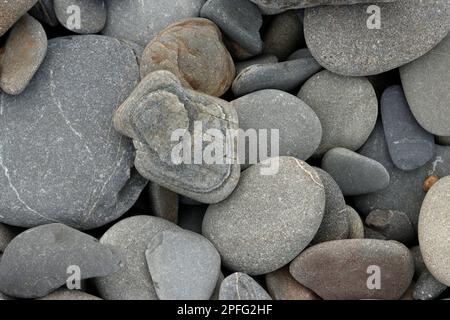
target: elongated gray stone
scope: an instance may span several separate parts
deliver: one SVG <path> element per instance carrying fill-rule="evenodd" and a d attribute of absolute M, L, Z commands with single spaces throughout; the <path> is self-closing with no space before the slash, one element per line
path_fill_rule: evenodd
<path fill-rule="evenodd" d="M 237 272 L 223 279 L 220 289 L 219 296 L 219 300 L 272 300 L 269 294 L 252 278 L 248 275 L 244 273 Z"/>
<path fill-rule="evenodd" d="M 61 224 L 49 224 L 30 229 L 17 236 L 7 247 L 0 262 L 0 291 L 10 296 L 22 298 L 36 298 L 45 296 L 64 285 L 71 275 L 76 274 L 82 279 L 108 276 L 119 270 L 121 263 L 121 257 L 114 252 L 107 246 L 102 245 L 93 237 Z"/>
<path fill-rule="evenodd" d="M 15 226 L 29 227 L 57 221 L 79 229 L 90 229 L 101 226 L 118 218 L 132 206 L 147 183 L 132 169 L 134 156 L 131 142 L 115 132 L 112 123 L 113 111 L 128 96 L 138 79 L 138 68 L 133 51 L 114 38 L 95 35 L 52 38 L 48 44 L 48 51 L 45 60 L 23 93 L 18 96 L 9 96 L 0 92 L 0 125 L 2 129 L 0 135 L 0 221 Z"/>
<path fill-rule="evenodd" d="M 305 38 L 309 48 L 316 59 L 322 66 L 331 71 L 339 74 L 353 76 L 364 76 L 378 74 L 391 70 L 406 64 L 422 56 L 434 47 L 446 36 L 450 29 L 450 7 L 447 0 L 398 0 L 391 3 L 376 3 L 377 7 L 370 8 L 374 3 L 345 6 L 322 6 L 306 9 L 304 21 Z M 376 23 L 378 18 L 380 22 L 380 28 Z"/>
<path fill-rule="evenodd" d="M 345 196 L 351 196 L 364 194 L 368 194 L 385 189 L 389 184 L 390 180 L 390 176 L 387 170 L 381 163 L 352 151 L 344 148 L 333 148 L 325 154 L 322 160 L 322 168 L 330 174 L 338 184 Z"/>
<path fill-rule="evenodd" d="M 237 154 L 237 144 L 225 143 L 227 135 L 230 131 L 238 129 L 238 119 L 236 111 L 229 102 L 188 89 L 184 89 L 179 79 L 170 72 L 164 70 L 151 73 L 142 80 L 129 97 L 118 109 L 114 116 L 114 125 L 117 131 L 133 140 L 136 151 L 136 156 L 134 162 L 136 168 L 142 176 L 168 189 L 177 193 L 205 203 L 217 203 L 227 198 L 237 185 L 240 173 L 240 165 L 231 156 Z M 217 139 L 222 138 L 223 143 L 219 143 L 218 147 L 204 139 L 203 132 L 207 135 L 219 135 Z M 204 154 L 211 156 L 214 161 L 207 161 Z M 217 149 L 217 157 L 212 156 L 212 152 Z M 195 137 L 194 141 L 185 136 Z"/>
<path fill-rule="evenodd" d="M 393 162 L 399 169 L 406 170 L 414 170 L 424 165 L 435 156 L 435 147 L 434 136 L 430 133 L 424 130 L 417 122 L 411 112 L 408 104 L 404 95 L 402 87 L 397 85 L 390 87 L 384 91 L 381 101 L 381 113 L 386 140 L 391 158 Z"/>
<path fill-rule="evenodd" d="M 159 299 L 162 300 L 206 300 L 211 297 L 219 277 L 221 260 L 219 254 L 212 244 L 205 238 L 193 232 L 181 230 L 174 231 L 170 230 L 161 232 L 153 238 L 145 252 L 147 262 L 154 286 Z"/>
<path fill-rule="evenodd" d="M 105 26 L 107 18 L 107 9 L 104 0 L 54 0 L 54 10 L 58 20 L 64 27 L 73 32 L 80 34 L 91 34 L 100 32 Z M 80 21 L 74 20 L 74 15 L 79 14 Z"/>
<path fill-rule="evenodd" d="M 322 220 L 325 207 L 325 193 L 323 184 L 314 169 L 304 162 L 292 157 L 281 157 L 266 160 L 245 170 L 235 191 L 226 200 L 214 205 L 209 206 L 203 221 L 203 233 L 214 245 L 221 254 L 223 265 L 232 270 L 243 272 L 253 275 L 259 275 L 274 271 L 285 265 L 294 258 L 311 242 L 318 230 Z"/>
<path fill-rule="evenodd" d="M 277 57 L 273 55 L 260 55 L 247 60 L 238 62 L 235 64 L 236 70 L 236 75 L 239 75 L 242 71 L 248 67 L 255 65 L 265 64 L 276 63 L 279 61 Z"/>

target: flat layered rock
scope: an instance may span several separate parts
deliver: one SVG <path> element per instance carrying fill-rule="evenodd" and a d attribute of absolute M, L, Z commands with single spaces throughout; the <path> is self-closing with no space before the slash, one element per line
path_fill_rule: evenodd
<path fill-rule="evenodd" d="M 0 2 L 0 36 L 6 33 L 11 26 L 18 20 L 31 8 L 36 4 L 37 0 L 21 0 L 9 1 L 5 0 Z"/>
<path fill-rule="evenodd" d="M 223 280 L 220 289 L 219 296 L 219 300 L 272 300 L 269 294 L 252 278 L 248 275 L 244 273 L 236 272 Z"/>
<path fill-rule="evenodd" d="M 105 26 L 107 18 L 107 9 L 104 0 L 54 0 L 54 11 L 58 20 L 64 27 L 73 32 L 80 34 L 91 34 L 100 32 Z M 73 19 L 73 15 L 79 13 L 80 21 L 76 21 Z"/>
<path fill-rule="evenodd" d="M 322 220 L 325 207 L 325 194 L 324 187 L 319 177 L 312 167 L 300 160 L 290 157 L 281 157 L 266 160 L 245 170 L 237 187 L 230 197 L 220 203 L 209 206 L 203 221 L 203 233 L 214 245 L 221 254 L 223 265 L 232 270 L 243 272 L 253 275 L 265 274 L 281 268 L 294 258 L 311 242 L 318 230 Z M 265 167 L 277 168 L 279 172 L 269 175 L 264 175 L 261 170 Z"/>
<path fill-rule="evenodd" d="M 369 10 L 369 4 L 357 4 L 349 6 L 323 6 L 307 9 L 305 13 L 304 26 L 306 42 L 313 55 L 322 66 L 331 71 L 339 74 L 353 76 L 364 76 L 378 74 L 391 70 L 406 64 L 422 56 L 434 47 L 446 36 L 450 29 L 450 7 L 447 0 L 433 0 L 429 1 L 415 0 L 398 0 L 391 3 L 377 3 L 381 15 L 376 17 L 377 11 Z M 380 19 L 381 27 L 375 29 L 377 19 Z"/>
<path fill-rule="evenodd" d="M 408 288 L 412 280 L 414 272 L 414 264 L 412 256 L 406 246 L 394 241 L 388 241 L 368 239 L 353 239 L 349 240 L 340 240 L 323 243 L 312 247 L 301 253 L 290 265 L 290 272 L 297 281 L 311 289 L 323 299 L 332 300 L 346 300 L 374 299 L 393 300 L 399 299 Z M 379 276 L 379 281 L 375 280 Z"/>

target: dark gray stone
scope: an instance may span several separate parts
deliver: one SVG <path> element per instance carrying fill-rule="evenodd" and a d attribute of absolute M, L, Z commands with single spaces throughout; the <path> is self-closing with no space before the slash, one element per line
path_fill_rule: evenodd
<path fill-rule="evenodd" d="M 375 125 L 378 113 L 378 103 L 376 95 L 372 85 L 366 78 L 360 77 L 347 77 L 334 74 L 325 70 L 314 75 L 304 84 L 297 96 L 313 109 L 319 118 L 323 129 L 323 135 L 321 144 L 315 155 L 320 156 L 329 150 L 335 147 L 343 147 L 352 150 L 356 150 L 364 144 L 372 131 Z"/>
<path fill-rule="evenodd" d="M 104 234 L 100 240 L 102 244 L 113 246 L 121 256 L 123 265 L 119 271 L 107 277 L 94 279 L 100 295 L 103 299 L 110 300 L 157 300 L 158 298 L 151 277 L 146 260 L 145 253 L 149 244 L 156 235 L 161 232 L 167 230 L 179 230 L 179 227 L 168 221 L 157 217 L 149 216 L 133 216 L 135 217 L 126 218 L 115 224 Z"/>
<path fill-rule="evenodd" d="M 7 246 L 18 233 L 18 231 L 10 226 L 6 225 L 0 223 L 0 254 L 5 250 Z"/>
<path fill-rule="evenodd" d="M 0 93 L 0 147 L 0 221 L 12 225 L 28 227 L 54 222 L 60 222 L 79 229 L 89 229 L 101 226 L 118 218 L 133 205 L 146 183 L 136 172 L 131 171 L 134 154 L 131 142 L 115 132 L 111 122 L 115 108 L 128 96 L 138 79 L 138 68 L 134 54 L 129 48 L 113 38 L 94 35 L 50 39 L 47 56 L 25 91 L 20 96 L 10 96 Z"/>
<path fill-rule="evenodd" d="M 55 13 L 54 8 L 53 0 L 41 0 L 36 3 L 36 5 L 29 10 L 29 14 L 36 18 L 37 19 L 41 22 L 46 24 L 50 26 L 57 26 L 59 23 Z"/>
<path fill-rule="evenodd" d="M 219 300 L 272 300 L 269 294 L 251 277 L 244 273 L 237 272 L 229 276 L 224 279 L 220 287 Z"/>
<path fill-rule="evenodd" d="M 100 32 L 105 26 L 107 18 L 107 9 L 104 0 L 54 0 L 54 10 L 58 20 L 64 27 L 73 32 L 80 34 L 88 34 Z M 80 25 L 74 24 L 73 16 L 79 12 L 71 5 L 79 8 L 80 19 L 79 24 Z"/>
<path fill-rule="evenodd" d="M 148 266 L 157 295 L 160 300 L 208 300 L 212 295 L 220 274 L 220 268 L 221 262 L 219 254 L 212 244 L 205 238 L 198 234 L 189 231 L 179 230 L 174 231 L 164 231 L 155 236 L 149 244 L 148 248 L 145 253 Z"/>
<path fill-rule="evenodd" d="M 197 233 L 202 234 L 202 229 L 203 219 L 206 212 L 207 206 L 201 205 L 194 205 L 196 206 L 188 205 L 183 205 L 180 209 L 179 218 L 179 222 L 178 224 L 181 228 L 192 231 Z"/>
<path fill-rule="evenodd" d="M 347 209 L 344 197 L 338 185 L 328 173 L 319 168 L 313 167 L 317 173 L 324 186 L 326 200 L 324 216 L 318 231 L 313 240 L 312 239 L 312 244 L 335 240 L 346 239 L 349 234 L 349 225 L 347 215 Z"/>
<path fill-rule="evenodd" d="M 364 76 L 378 74 L 397 68 L 418 58 L 426 53 L 435 46 L 446 36 L 450 29 L 450 7 L 447 0 L 434 0 L 430 1 L 416 0 L 398 0 L 391 3 L 379 3 L 381 28 L 377 29 L 371 28 L 371 18 L 376 19 L 372 10 L 368 14 L 369 4 L 357 4 L 349 6 L 322 6 L 305 9 L 304 28 L 306 42 L 313 55 L 322 66 L 335 73 L 352 76 Z"/>
<path fill-rule="evenodd" d="M 240 165 L 231 156 L 237 154 L 237 144 L 219 144 L 221 158 L 214 157 L 212 163 L 205 161 L 203 155 L 211 155 L 210 142 L 205 141 L 203 133 L 208 133 L 212 130 L 218 131 L 223 141 L 229 131 L 238 129 L 238 116 L 232 105 L 226 101 L 195 91 L 183 88 L 179 79 L 170 72 L 163 70 L 154 72 L 145 77 L 135 89 L 127 100 L 119 107 L 114 116 L 114 127 L 123 135 L 132 138 L 136 150 L 135 167 L 142 176 L 174 192 L 205 203 L 217 203 L 227 198 L 237 185 L 240 173 Z M 186 138 L 187 134 L 195 138 L 194 143 L 198 145 L 201 151 L 195 149 L 191 139 Z M 197 160 L 200 155 L 203 161 Z M 178 135 L 173 138 L 177 132 L 182 134 Z"/>
<path fill-rule="evenodd" d="M 121 258 L 108 247 L 101 244 L 93 237 L 61 224 L 49 224 L 30 229 L 17 236 L 8 246 L 4 252 L 0 265 L 0 291 L 10 296 L 22 298 L 34 298 L 43 297 L 62 286 L 68 281 L 73 272 L 70 267 L 75 266 L 79 268 L 80 279 L 85 279 L 108 276 L 119 270 L 121 263 Z"/>
<path fill-rule="evenodd" d="M 319 177 L 312 167 L 300 160 L 290 157 L 281 157 L 266 160 L 245 170 L 237 187 L 230 197 L 218 204 L 209 206 L 203 221 L 203 233 L 214 245 L 221 255 L 224 266 L 234 271 L 239 271 L 254 275 L 259 275 L 274 271 L 285 265 L 303 250 L 313 239 L 321 223 L 325 207 L 325 194 L 324 187 Z M 278 173 L 270 175 L 264 175 L 261 170 L 269 166 L 278 166 Z"/>
<path fill-rule="evenodd" d="M 319 145 L 322 135 L 322 130 L 320 122 L 317 116 L 312 109 L 301 100 L 291 94 L 277 90 L 264 90 L 252 93 L 233 101 L 232 103 L 238 114 L 240 128 L 246 131 L 250 129 L 258 130 L 263 129 L 267 130 L 268 151 L 264 150 L 267 156 L 271 156 L 271 135 L 270 130 L 274 129 L 279 131 L 279 156 L 292 156 L 302 160 L 308 159 L 315 151 Z M 245 158 L 245 163 L 249 164 L 249 159 L 248 151 Z M 249 155 L 257 156 L 256 151 Z M 260 152 L 258 152 L 258 159 L 265 160 L 259 156 Z M 257 163 L 252 160 L 251 164 Z M 246 147 L 246 151 L 250 149 Z"/>
<path fill-rule="evenodd" d="M 236 63 L 235 68 L 236 66 L 236 75 L 239 75 L 242 71 L 248 67 L 255 65 L 265 64 L 278 63 L 278 60 L 279 61 L 277 57 L 273 55 L 261 55 L 250 59 Z"/>
<path fill-rule="evenodd" d="M 169 25 L 182 19 L 199 16 L 201 8 L 206 0 L 154 0 L 150 1 L 146 0 L 107 0 L 107 20 L 105 28 L 102 31 L 103 34 L 115 37 L 119 39 L 124 39 L 135 42 L 144 47 L 161 31 Z"/>
<path fill-rule="evenodd" d="M 152 214 L 156 216 L 167 220 L 172 222 L 176 224 L 178 220 L 179 199 L 177 194 L 155 183 L 149 183 L 148 192 Z"/>
<path fill-rule="evenodd" d="M 413 242 L 416 238 L 416 233 L 408 217 L 404 212 L 391 210 L 378 210 L 373 211 L 367 216 L 365 221 L 367 226 L 376 231 L 380 233 L 384 236 L 386 240 L 395 240 L 401 242 L 405 244 L 409 244 Z"/>
<path fill-rule="evenodd" d="M 347 205 L 346 207 L 346 211 L 349 225 L 349 233 L 348 238 L 351 239 L 363 239 L 365 236 L 364 229 L 364 225 L 360 216 L 356 210 L 351 207 Z"/>
<path fill-rule="evenodd" d="M 437 298 L 447 289 L 446 285 L 441 283 L 433 277 L 433 275 L 428 271 L 424 271 L 420 276 L 417 281 L 414 288 L 413 295 L 414 300 L 432 300 Z"/>
<path fill-rule="evenodd" d="M 411 248 L 410 249 L 411 253 L 413 256 L 415 268 L 415 276 L 418 277 L 425 271 L 427 271 L 427 269 L 425 263 L 424 263 L 422 255 L 420 251 L 420 247 L 419 246 L 415 246 Z"/>
<path fill-rule="evenodd" d="M 301 85 L 310 77 L 322 69 L 322 67 L 316 62 L 314 58 L 299 58 L 301 59 L 292 60 L 278 63 L 262 64 L 253 65 L 241 71 L 235 79 L 232 86 L 232 90 L 235 96 L 239 97 L 255 91 L 267 89 L 276 89 L 284 91 L 291 91 L 298 88 Z"/>
<path fill-rule="evenodd" d="M 294 60 L 308 58 L 314 58 L 311 54 L 308 48 L 303 48 L 294 52 L 289 56 L 287 60 L 290 61 L 290 60 Z"/>
<path fill-rule="evenodd" d="M 208 0 L 202 8 L 201 11 L 201 16 L 211 20 L 218 25 L 221 30 L 227 35 L 229 39 L 236 43 L 246 51 L 252 55 L 257 55 L 261 53 L 263 48 L 263 43 L 259 31 L 262 25 L 262 15 L 257 6 L 248 0 Z"/>
<path fill-rule="evenodd" d="M 330 174 L 338 184 L 345 196 L 351 196 L 364 194 L 368 194 L 385 189 L 389 186 L 390 178 L 389 174 L 385 167 L 380 163 L 374 160 L 347 149 L 343 148 L 333 148 L 326 153 L 322 160 L 322 168 Z"/>
<path fill-rule="evenodd" d="M 394 164 L 401 170 L 414 170 L 424 165 L 435 156 L 435 147 L 434 136 L 423 129 L 417 122 L 411 112 L 405 97 L 401 86 L 396 85 L 385 90 L 381 99 L 380 107 L 384 130 L 390 156 Z"/>

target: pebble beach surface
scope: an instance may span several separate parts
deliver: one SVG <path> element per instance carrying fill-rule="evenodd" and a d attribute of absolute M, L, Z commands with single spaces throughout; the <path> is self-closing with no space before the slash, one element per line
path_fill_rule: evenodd
<path fill-rule="evenodd" d="M 41 300 L 440 300 L 450 297 L 450 147 L 450 0 L 159 0 L 0 0 L 0 300 L 32 299 Z"/>

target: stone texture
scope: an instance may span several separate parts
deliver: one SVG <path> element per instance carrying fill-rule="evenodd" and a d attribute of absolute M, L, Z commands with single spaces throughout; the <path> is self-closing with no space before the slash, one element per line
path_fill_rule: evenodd
<path fill-rule="evenodd" d="M 101 237 L 100 242 L 106 245 L 112 245 L 122 258 L 122 268 L 117 272 L 107 277 L 98 278 L 94 281 L 101 297 L 107 300 L 157 300 L 158 298 L 151 277 L 146 260 L 145 253 L 149 244 L 153 238 L 163 231 L 168 230 L 180 230 L 176 225 L 163 219 L 151 216 L 136 216 L 124 219 L 115 224 Z"/>
<path fill-rule="evenodd" d="M 420 250 L 427 268 L 436 279 L 443 284 L 450 285 L 450 273 L 448 267 L 450 263 L 450 248 L 448 240 L 448 233 L 450 229 L 450 219 L 448 214 L 448 210 L 450 203 L 450 177 L 447 176 L 439 180 L 429 191 L 425 197 L 420 212 L 418 228 Z"/>
<path fill-rule="evenodd" d="M 330 175 L 322 169 L 314 167 L 314 169 L 317 173 L 324 186 L 326 201 L 323 219 L 318 231 L 311 243 L 315 244 L 328 241 L 346 239 L 349 234 L 349 225 L 347 215 L 347 209 L 344 197 L 338 185 Z"/>
<path fill-rule="evenodd" d="M 177 194 L 167 189 L 162 187 L 155 183 L 149 183 L 148 192 L 152 214 L 158 217 L 165 219 L 177 224 L 178 220 L 179 198 Z"/>
<path fill-rule="evenodd" d="M 348 238 L 351 239 L 363 239 L 364 237 L 364 225 L 360 216 L 356 210 L 351 207 L 347 205 L 346 207 L 346 211 L 349 225 L 349 233 Z"/>
<path fill-rule="evenodd" d="M 235 76 L 235 70 L 234 63 L 230 54 L 223 44 L 221 32 L 214 23 L 206 19 L 196 18 L 192 18 L 173 24 L 166 28 L 153 39 L 144 50 L 140 66 L 141 78 L 145 78 L 149 73 L 159 70 L 168 70 L 177 76 L 180 80 L 184 87 L 203 92 L 207 94 L 219 97 L 223 95 L 230 87 Z"/>
<path fill-rule="evenodd" d="M 232 90 L 235 96 L 239 97 L 259 90 L 270 89 L 276 89 L 289 92 L 296 89 L 314 74 L 321 70 L 323 68 L 311 57 L 307 57 L 278 63 L 262 64 L 253 65 L 241 71 L 234 81 L 232 86 Z"/>
<path fill-rule="evenodd" d="M 274 300 L 318 300 L 320 299 L 314 292 L 307 288 L 302 285 L 295 280 L 289 272 L 289 267 L 283 267 L 283 268 L 268 274 L 265 276 L 265 280 L 268 292 Z"/>
<path fill-rule="evenodd" d="M 326 153 L 322 160 L 322 168 L 330 174 L 338 184 L 345 196 L 351 196 L 363 194 L 368 194 L 385 189 L 389 186 L 390 178 L 389 174 L 385 167 L 380 163 L 374 160 L 347 149 L 343 148 L 333 148 Z"/>
<path fill-rule="evenodd" d="M 313 109 L 319 118 L 323 129 L 323 135 L 321 144 L 319 148 L 316 152 L 317 157 L 323 154 L 327 151 L 335 147 L 343 147 L 352 150 L 356 150 L 362 146 L 369 136 L 375 125 L 378 113 L 378 104 L 376 95 L 372 85 L 366 78 L 358 77 L 350 77 L 340 76 L 325 70 L 313 76 L 304 84 L 297 96 Z"/>
<path fill-rule="evenodd" d="M 273 55 L 260 55 L 244 61 L 237 62 L 235 66 L 236 68 L 236 75 L 239 75 L 242 71 L 248 67 L 255 65 L 267 64 L 276 63 L 279 61 L 277 57 Z"/>
<path fill-rule="evenodd" d="M 381 99 L 381 106 L 380 107 L 384 130 L 390 156 L 394 164 L 401 170 L 413 170 L 422 166 L 434 157 L 435 153 L 435 147 L 434 136 L 430 133 L 424 130 L 417 122 L 411 112 L 405 97 L 401 86 L 396 85 L 385 90 Z"/>
<path fill-rule="evenodd" d="M 0 224 L 0 255 L 5 250 L 8 245 L 12 240 L 18 233 L 18 230 L 10 226 L 2 224 Z"/>
<path fill-rule="evenodd" d="M 157 34 L 169 25 L 183 19 L 193 17 L 198 17 L 205 0 L 173 0 L 169 1 L 165 0 L 140 1 L 132 0 L 107 0 L 107 20 L 105 28 L 102 31 L 103 34 L 115 37 L 119 39 L 126 39 L 137 43 L 142 46 L 146 46 Z"/>
<path fill-rule="evenodd" d="M 331 300 L 354 299 L 376 299 L 395 300 L 400 298 L 410 285 L 414 271 L 413 259 L 408 249 L 399 242 L 368 239 L 353 239 L 349 240 L 340 240 L 322 243 L 305 250 L 290 264 L 290 271 L 294 278 L 302 284 L 311 289 L 324 299 Z M 371 290 L 368 285 L 369 277 L 375 273 L 368 268 L 372 266 L 378 266 L 381 278 L 380 283 L 380 289 Z"/>
<path fill-rule="evenodd" d="M 238 129 L 238 119 L 237 114 L 232 105 L 223 100 L 182 87 L 181 82 L 171 73 L 165 70 L 152 72 L 138 85 L 127 100 L 119 107 L 114 116 L 114 125 L 117 131 L 133 140 L 136 150 L 135 167 L 142 176 L 174 192 L 205 203 L 217 203 L 228 197 L 238 183 L 240 172 L 240 166 L 232 156 L 237 154 L 237 144 L 218 143 L 218 147 L 205 139 L 202 133 L 213 134 L 224 140 L 228 131 Z M 211 149 L 219 153 L 210 161 L 199 161 L 198 157 L 211 156 Z M 186 138 L 188 134 L 195 139 L 196 148 L 191 139 Z"/>
<path fill-rule="evenodd" d="M 54 0 L 54 10 L 57 18 L 64 27 L 73 32 L 80 34 L 88 34 L 100 32 L 105 26 L 107 18 L 107 9 L 104 0 Z M 79 25 L 75 25 L 72 16 L 79 12 L 70 6 L 77 6 L 79 9 L 80 18 Z"/>
<path fill-rule="evenodd" d="M 45 57 L 47 50 L 47 36 L 41 24 L 31 16 L 26 14 L 14 25 L 10 32 L 4 47 L 4 51 L 0 58 L 0 87 L 6 94 L 16 95 L 22 93 L 38 69 Z"/>
<path fill-rule="evenodd" d="M 254 4 L 248 0 L 208 0 L 202 8 L 201 11 L 201 16 L 209 19 L 216 23 L 219 27 L 227 36 L 230 40 L 238 44 L 242 49 L 246 51 L 251 55 L 257 55 L 261 53 L 263 48 L 263 43 L 259 31 L 263 22 L 261 13 L 255 4 Z"/>
<path fill-rule="evenodd" d="M 438 298 L 447 288 L 447 286 L 441 283 L 433 277 L 433 275 L 428 271 L 424 271 L 418 279 L 414 288 L 413 297 L 416 300 L 432 300 Z"/>
<path fill-rule="evenodd" d="M 281 157 L 266 160 L 245 170 L 235 191 L 223 202 L 209 206 L 203 221 L 203 233 L 214 245 L 221 255 L 224 266 L 234 271 L 239 271 L 254 275 L 265 274 L 276 270 L 285 265 L 301 252 L 311 241 L 317 232 L 321 223 L 325 207 L 325 194 L 324 187 L 319 177 L 312 167 L 300 160 L 290 157 Z M 270 175 L 264 175 L 262 169 L 270 165 L 273 169 L 278 165 L 278 172 Z"/>
<path fill-rule="evenodd" d="M 331 71 L 340 74 L 354 76 L 362 76 L 378 74 L 397 68 L 418 58 L 426 53 L 435 46 L 446 36 L 450 29 L 450 7 L 447 0 L 398 0 L 391 3 L 377 3 L 381 13 L 381 29 L 367 28 L 374 11 L 367 13 L 369 4 L 358 4 L 350 6 L 321 6 L 305 10 L 304 27 L 305 37 L 309 48 L 316 59 L 322 66 Z"/>
<path fill-rule="evenodd" d="M 36 3 L 36 5 L 29 10 L 29 14 L 36 18 L 37 19 L 41 22 L 50 26 L 57 26 L 59 23 L 54 10 L 54 5 L 53 0 L 41 0 Z"/>
<path fill-rule="evenodd" d="M 160 300 L 206 300 L 210 298 L 213 292 L 219 277 L 221 261 L 219 254 L 212 244 L 205 238 L 193 232 L 180 230 L 174 231 L 162 231 L 153 238 L 145 252 L 147 263 L 157 295 Z"/>
<path fill-rule="evenodd" d="M 272 300 L 269 294 L 251 277 L 244 273 L 237 272 L 229 276 L 224 279 L 220 287 L 219 300 Z"/>
<path fill-rule="evenodd" d="M 38 0 L 16 0 L 12 1 L 6 0 L 0 0 L 0 36 L 6 33 L 7 30 L 22 16 L 32 7 L 33 7 Z"/>
<path fill-rule="evenodd" d="M 320 122 L 317 116 L 311 108 L 298 98 L 285 92 L 277 90 L 262 90 L 245 96 L 233 101 L 232 103 L 238 114 L 240 128 L 246 131 L 250 129 L 258 130 L 263 129 L 269 131 L 267 135 L 267 141 L 268 150 L 263 150 L 267 156 L 277 156 L 272 154 L 271 145 L 269 135 L 272 129 L 278 130 L 279 136 L 279 156 L 292 156 L 302 160 L 308 159 L 315 151 L 319 145 L 322 135 L 322 130 Z M 245 159 L 245 163 L 248 164 L 250 159 L 247 151 Z M 254 153 L 249 155 L 257 156 Z M 259 159 L 264 160 L 260 155 Z M 239 163 L 244 163 L 243 159 Z M 251 164 L 256 163 L 253 160 Z"/>
<path fill-rule="evenodd" d="M 450 112 L 448 108 L 450 101 L 448 95 L 450 88 L 450 35 L 443 40 L 437 46 L 425 55 L 414 61 L 400 68 L 401 81 L 405 92 L 406 97 L 412 112 L 418 123 L 426 130 L 436 135 L 445 136 L 450 136 L 450 128 L 448 124 L 450 120 Z"/>
<path fill-rule="evenodd" d="M 117 134 L 112 127 L 111 121 L 115 108 L 128 96 L 138 79 L 138 68 L 134 54 L 129 48 L 112 38 L 94 35 L 50 39 L 47 56 L 25 91 L 20 96 L 10 96 L 0 93 L 0 127 L 0 210 L 2 214 L 0 221 L 11 225 L 30 227 L 46 223 L 59 222 L 80 229 L 89 229 L 101 226 L 118 218 L 133 205 L 146 183 L 136 172 L 132 171 L 133 151 L 131 142 Z"/>
<path fill-rule="evenodd" d="M 102 277 L 112 274 L 120 269 L 121 257 L 117 255 L 108 247 L 101 244 L 93 237 L 61 224 L 49 224 L 30 229 L 17 236 L 8 246 L 3 255 L 0 265 L 0 291 L 10 296 L 22 298 L 32 298 L 43 297 L 65 284 L 72 272 L 68 267 L 75 266 L 79 267 L 81 279 Z"/>
<path fill-rule="evenodd" d="M 365 221 L 367 226 L 376 231 L 380 233 L 384 236 L 386 240 L 395 240 L 401 242 L 405 244 L 411 244 L 415 240 L 416 236 L 415 231 L 408 217 L 404 212 L 391 210 L 374 210 L 367 216 Z"/>
<path fill-rule="evenodd" d="M 49 300 L 70 301 L 94 300 L 103 300 L 100 298 L 85 292 L 78 290 L 60 289 L 56 291 L 55 291 L 44 297 L 36 300 Z"/>

